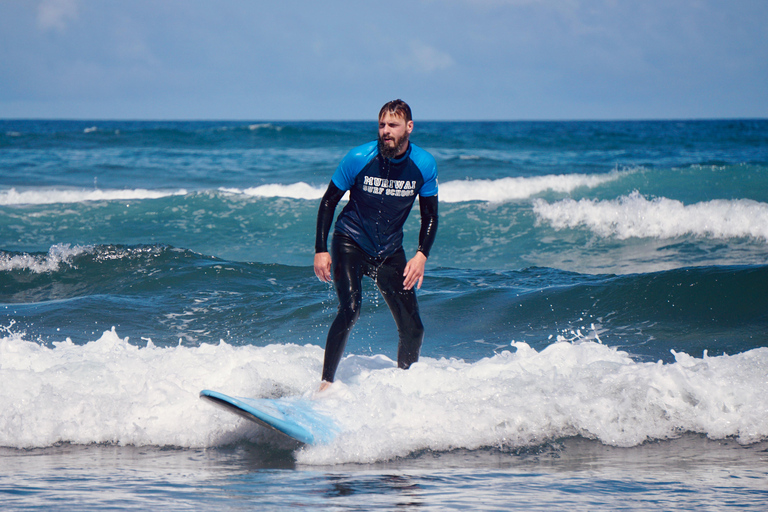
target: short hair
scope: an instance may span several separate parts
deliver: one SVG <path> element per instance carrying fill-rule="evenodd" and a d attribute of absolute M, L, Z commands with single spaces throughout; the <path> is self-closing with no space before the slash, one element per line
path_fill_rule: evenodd
<path fill-rule="evenodd" d="M 389 113 L 394 116 L 400 117 L 404 119 L 406 123 L 412 121 L 412 115 L 411 110 L 407 103 L 400 99 L 396 99 L 388 102 L 382 107 L 379 113 L 379 119 L 381 119 L 385 113 Z"/>

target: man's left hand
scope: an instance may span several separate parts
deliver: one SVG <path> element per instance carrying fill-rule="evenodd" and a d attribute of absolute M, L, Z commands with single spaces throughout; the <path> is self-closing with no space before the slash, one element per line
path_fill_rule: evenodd
<path fill-rule="evenodd" d="M 404 273 L 404 289 L 408 290 L 412 289 L 415 284 L 418 290 L 421 288 L 424 275 L 427 258 L 423 253 L 417 252 L 415 256 L 407 263 Z"/>

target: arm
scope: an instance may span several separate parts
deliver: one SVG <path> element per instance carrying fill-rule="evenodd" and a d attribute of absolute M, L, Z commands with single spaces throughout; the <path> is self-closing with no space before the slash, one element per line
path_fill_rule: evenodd
<path fill-rule="evenodd" d="M 314 270 L 317 277 L 324 282 L 329 282 L 331 279 L 331 258 L 327 248 L 327 241 L 336 207 L 345 192 L 341 190 L 331 181 L 321 201 L 317 217 L 315 249 L 314 266 Z"/>
<path fill-rule="evenodd" d="M 419 199 L 421 218 L 421 227 L 419 237 L 419 244 L 418 251 L 414 257 L 407 263 L 404 273 L 404 289 L 410 289 L 415 285 L 419 290 L 423 280 L 425 265 L 430 251 L 436 237 L 438 222 L 438 200 L 437 195 L 426 197 L 420 196 Z"/>
<path fill-rule="evenodd" d="M 419 237 L 419 244 L 418 251 L 422 252 L 427 258 L 436 237 L 438 222 L 438 197 L 435 195 L 428 197 L 419 197 L 421 220 L 421 227 Z"/>

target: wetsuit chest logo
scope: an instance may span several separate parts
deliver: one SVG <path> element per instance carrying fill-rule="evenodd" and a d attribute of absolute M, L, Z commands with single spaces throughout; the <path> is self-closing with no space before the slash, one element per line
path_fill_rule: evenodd
<path fill-rule="evenodd" d="M 400 197 L 409 197 L 414 196 L 416 187 L 416 181 L 396 180 L 390 180 L 378 177 L 364 176 L 363 191 L 373 194 L 380 195 L 384 195 Z"/>

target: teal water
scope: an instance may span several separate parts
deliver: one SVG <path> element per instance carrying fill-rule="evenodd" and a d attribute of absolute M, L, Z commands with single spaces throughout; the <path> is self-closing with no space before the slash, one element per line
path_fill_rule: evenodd
<path fill-rule="evenodd" d="M 198 401 L 199 389 L 209 388 L 246 396 L 311 395 L 319 377 L 325 334 L 336 307 L 334 291 L 314 278 L 311 265 L 316 207 L 335 166 L 348 149 L 375 137 L 375 123 L 0 121 L 0 447 L 0 499 L 18 510 L 72 505 L 85 509 L 219 506 L 232 509 L 247 506 L 358 509 L 403 507 L 449 509 L 483 501 L 486 509 L 562 507 L 700 509 L 734 506 L 758 510 L 766 495 L 765 441 L 768 436 L 768 294 L 768 120 L 736 121 L 417 123 L 412 140 L 435 155 L 440 177 L 440 228 L 419 298 L 427 332 L 420 365 L 405 374 L 394 371 L 395 345 L 391 315 L 372 284 L 366 283 L 364 309 L 339 370 L 341 391 L 329 399 L 349 432 L 339 443 L 318 449 L 299 448 Z M 406 227 L 406 252 L 416 247 L 418 215 L 413 213 Z"/>

